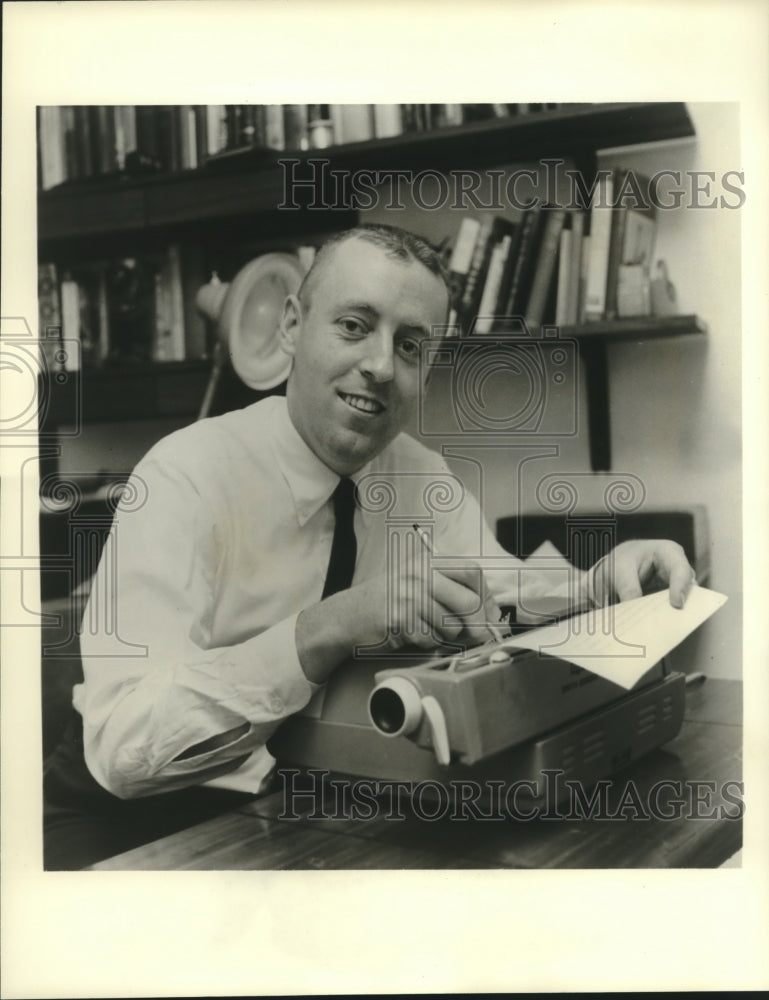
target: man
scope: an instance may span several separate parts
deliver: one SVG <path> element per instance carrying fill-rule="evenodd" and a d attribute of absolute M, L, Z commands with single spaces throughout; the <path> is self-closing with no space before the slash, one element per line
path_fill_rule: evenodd
<path fill-rule="evenodd" d="M 128 816 L 128 807 L 116 804 L 155 795 L 142 809 L 145 817 L 180 790 L 201 784 L 258 792 L 272 764 L 264 744 L 283 719 L 302 708 L 328 675 L 361 644 L 435 646 L 436 638 L 474 643 L 488 639 L 488 624 L 500 619 L 494 594 L 541 592 L 545 584 L 497 546 L 470 494 L 434 517 L 435 549 L 451 557 L 505 556 L 509 571 L 484 576 L 468 558 L 459 568 L 425 571 L 422 560 L 408 559 L 387 567 L 386 519 L 375 505 L 360 504 L 353 516 L 356 559 L 347 558 L 352 579 L 329 587 L 330 561 L 348 483 L 397 482 L 398 501 L 412 517 L 426 478 L 451 476 L 441 458 L 401 433 L 415 413 L 426 377 L 420 364 L 420 342 L 447 321 L 449 294 L 443 264 L 427 243 L 398 229 L 378 226 L 341 233 L 321 249 L 297 296 L 288 297 L 281 325 L 281 344 L 293 359 L 285 401 L 274 396 L 251 407 L 193 425 L 161 441 L 134 470 L 135 490 L 146 489 L 146 503 L 137 510 L 118 514 L 113 531 L 117 646 L 105 644 L 107 628 L 89 625 L 101 617 L 97 599 L 108 587 L 113 561 L 103 556 L 80 639 L 86 682 L 75 689 L 74 704 L 82 719 L 85 762 L 76 783 L 86 813 L 97 799 L 102 814 Z M 694 575 L 679 546 L 666 542 L 631 542 L 614 550 L 612 580 L 576 573 L 561 588 L 585 597 L 597 583 L 622 599 L 637 596 L 652 578 L 670 586 L 670 602 L 681 607 Z M 76 751 L 49 767 L 47 799 L 65 808 Z"/>

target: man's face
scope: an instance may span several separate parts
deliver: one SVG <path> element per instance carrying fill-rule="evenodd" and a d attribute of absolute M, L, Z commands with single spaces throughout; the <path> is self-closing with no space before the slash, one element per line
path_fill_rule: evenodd
<path fill-rule="evenodd" d="M 420 376 L 420 341 L 432 335 L 433 328 L 445 322 L 449 295 L 442 280 L 417 261 L 403 262 L 388 256 L 380 247 L 353 237 L 335 248 L 319 273 L 306 311 L 293 296 L 286 304 L 281 329 L 281 345 L 295 359 L 287 388 L 288 409 L 294 426 L 314 453 L 330 468 L 341 475 L 351 475 L 379 453 L 406 426 L 416 411 L 423 380 Z"/>

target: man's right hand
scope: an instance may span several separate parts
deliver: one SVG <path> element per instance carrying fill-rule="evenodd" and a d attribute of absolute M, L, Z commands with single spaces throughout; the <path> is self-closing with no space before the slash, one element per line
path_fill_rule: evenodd
<path fill-rule="evenodd" d="M 487 623 L 498 623 L 500 611 L 487 587 L 480 567 L 468 560 L 461 568 L 435 566 L 448 560 L 435 558 L 430 568 L 418 563 L 404 566 L 396 576 L 384 573 L 339 593 L 301 612 L 297 620 L 296 639 L 299 658 L 306 676 L 316 683 L 322 683 L 339 663 L 351 656 L 357 646 L 387 642 L 393 650 L 406 646 L 430 649 L 443 642 L 457 642 L 473 646 L 490 638 Z"/>

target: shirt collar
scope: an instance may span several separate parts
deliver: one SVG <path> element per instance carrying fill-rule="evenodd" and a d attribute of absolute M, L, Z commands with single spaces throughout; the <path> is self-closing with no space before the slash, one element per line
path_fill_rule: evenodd
<path fill-rule="evenodd" d="M 294 426 L 289 415 L 286 400 L 276 396 L 273 418 L 273 445 L 276 462 L 290 490 L 294 501 L 297 519 L 300 526 L 304 526 L 310 519 L 329 499 L 340 480 L 339 475 L 325 465 L 308 446 Z"/>

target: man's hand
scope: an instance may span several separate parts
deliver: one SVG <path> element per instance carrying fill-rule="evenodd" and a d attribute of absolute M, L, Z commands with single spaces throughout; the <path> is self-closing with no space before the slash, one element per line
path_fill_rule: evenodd
<path fill-rule="evenodd" d="M 387 642 L 392 650 L 411 645 L 430 650 L 441 642 L 459 642 L 470 646 L 487 641 L 491 635 L 485 623 L 498 623 L 501 611 L 488 590 L 480 567 L 467 560 L 461 569 L 425 567 L 420 562 L 408 563 L 390 577 L 387 572 L 339 593 L 300 613 L 296 629 L 297 652 L 307 678 L 319 684 L 344 659 L 352 655 L 356 646 Z"/>
<path fill-rule="evenodd" d="M 695 578 L 694 570 L 688 562 L 681 546 L 669 540 L 635 540 L 620 544 L 590 571 L 593 575 L 593 594 L 597 603 L 603 605 L 609 603 L 615 598 L 621 601 L 630 600 L 641 596 L 645 593 L 669 587 L 670 604 L 677 608 L 682 608 Z"/>

